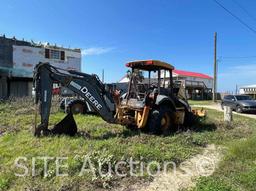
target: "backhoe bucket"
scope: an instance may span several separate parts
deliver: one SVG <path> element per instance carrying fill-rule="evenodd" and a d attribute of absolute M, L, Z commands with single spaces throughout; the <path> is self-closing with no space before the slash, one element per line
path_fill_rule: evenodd
<path fill-rule="evenodd" d="M 196 109 L 192 110 L 193 114 L 200 118 L 205 118 L 207 114 L 206 110 L 202 108 L 200 109 Z"/>
<path fill-rule="evenodd" d="M 55 125 L 51 131 L 51 133 L 60 135 L 63 134 L 71 136 L 74 136 L 77 132 L 77 126 L 73 116 L 72 113 L 69 113 L 68 115 L 57 124 Z"/>

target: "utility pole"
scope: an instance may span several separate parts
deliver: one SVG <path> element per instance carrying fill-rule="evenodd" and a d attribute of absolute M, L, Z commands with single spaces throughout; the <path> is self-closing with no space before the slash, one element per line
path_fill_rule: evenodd
<path fill-rule="evenodd" d="M 216 96 L 217 88 L 217 32 L 215 32 L 214 35 L 214 74 L 213 89 L 213 95 L 212 97 L 214 102 L 216 102 L 216 98 L 217 94 Z"/>

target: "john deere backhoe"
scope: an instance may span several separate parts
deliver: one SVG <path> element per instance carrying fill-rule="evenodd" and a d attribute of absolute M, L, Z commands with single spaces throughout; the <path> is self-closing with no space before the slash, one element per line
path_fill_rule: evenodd
<path fill-rule="evenodd" d="M 41 121 L 40 125 L 35 127 L 35 136 L 45 135 L 53 133 L 75 135 L 77 131 L 77 127 L 71 112 L 59 123 L 51 129 L 48 128 L 52 96 L 52 89 L 53 83 L 59 83 L 73 91 L 85 99 L 88 103 L 106 122 L 119 124 L 131 127 L 136 128 L 156 134 L 167 134 L 182 126 L 188 126 L 191 121 L 193 115 L 189 106 L 185 98 L 184 88 L 182 88 L 182 84 L 176 88 L 177 84 L 173 84 L 172 73 L 174 67 L 169 64 L 155 60 L 145 60 L 143 61 L 136 61 L 127 63 L 126 66 L 130 68 L 128 91 L 121 96 L 119 91 L 110 86 L 104 85 L 96 75 L 91 75 L 84 73 L 68 70 L 70 71 L 62 70 L 52 66 L 48 63 L 40 63 L 35 67 L 34 76 L 34 86 L 36 94 L 36 102 L 39 106 Z"/>

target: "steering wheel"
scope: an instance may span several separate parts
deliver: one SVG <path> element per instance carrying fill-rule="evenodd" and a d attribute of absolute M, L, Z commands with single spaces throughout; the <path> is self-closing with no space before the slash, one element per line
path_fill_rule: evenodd
<path fill-rule="evenodd" d="M 152 90 L 158 87 L 158 84 L 155 82 L 154 82 L 150 84 L 150 89 L 152 89 Z"/>

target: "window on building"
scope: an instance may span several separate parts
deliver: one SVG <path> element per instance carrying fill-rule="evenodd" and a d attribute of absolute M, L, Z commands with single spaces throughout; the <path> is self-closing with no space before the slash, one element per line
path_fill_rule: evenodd
<path fill-rule="evenodd" d="M 60 51 L 56 50 L 50 50 L 50 55 L 51 59 L 60 59 Z"/>
<path fill-rule="evenodd" d="M 49 60 L 50 56 L 49 49 L 45 49 L 45 58 L 48 58 Z"/>
<path fill-rule="evenodd" d="M 61 60 L 65 60 L 65 51 L 56 50 L 52 49 L 45 49 L 45 58 L 52 59 Z"/>

